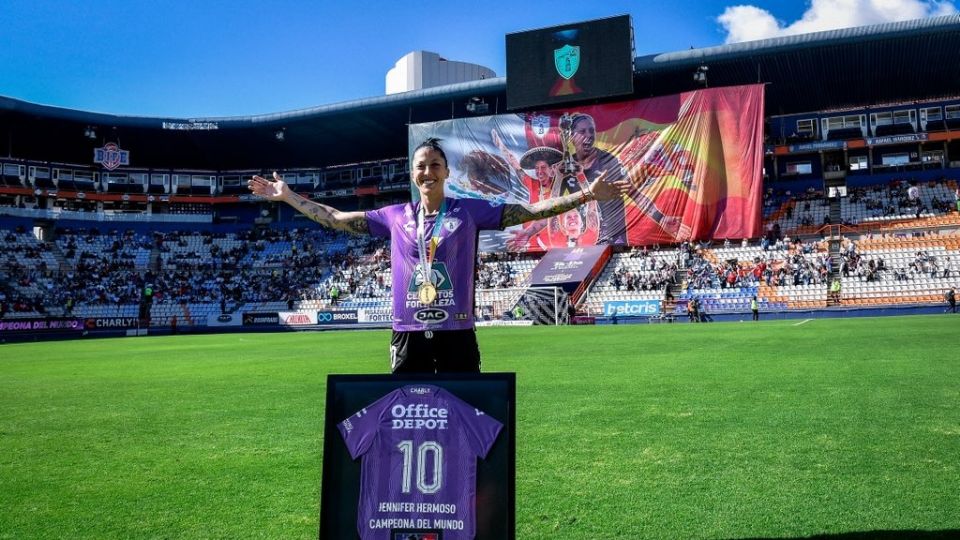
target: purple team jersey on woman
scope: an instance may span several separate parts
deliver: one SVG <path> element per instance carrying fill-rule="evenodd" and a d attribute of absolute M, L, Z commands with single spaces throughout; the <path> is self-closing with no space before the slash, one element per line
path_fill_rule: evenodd
<path fill-rule="evenodd" d="M 502 428 L 502 424 L 441 388 L 430 385 L 411 385 L 392 391 L 337 425 L 353 460 L 362 456 L 360 494 L 357 523 L 361 540 L 389 540 L 391 529 L 442 529 L 444 540 L 471 540 L 475 537 L 476 477 L 477 459 L 486 456 Z"/>
<path fill-rule="evenodd" d="M 417 292 L 423 281 L 417 239 L 417 214 L 420 203 L 409 203 L 389 206 L 365 213 L 371 235 L 391 238 L 391 262 L 393 301 L 393 329 L 397 331 L 458 330 L 474 328 L 474 277 L 479 229 L 500 229 L 503 206 L 476 199 L 446 199 L 446 210 L 443 220 L 437 252 L 431 271 L 438 292 L 436 301 L 427 306 L 420 303 Z M 427 217 L 424 230 L 432 232 L 436 218 Z"/>

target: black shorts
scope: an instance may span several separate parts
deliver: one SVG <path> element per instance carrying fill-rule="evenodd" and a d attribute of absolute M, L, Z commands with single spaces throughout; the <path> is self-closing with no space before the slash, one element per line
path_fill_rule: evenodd
<path fill-rule="evenodd" d="M 480 372 L 480 355 L 474 328 L 465 330 L 393 332 L 390 347 L 391 369 L 393 373 L 409 373 Z"/>

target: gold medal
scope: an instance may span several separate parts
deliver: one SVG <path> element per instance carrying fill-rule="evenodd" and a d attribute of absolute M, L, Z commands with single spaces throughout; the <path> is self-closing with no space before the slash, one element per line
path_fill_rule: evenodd
<path fill-rule="evenodd" d="M 424 305 L 431 305 L 436 300 L 438 292 L 435 286 L 429 282 L 425 282 L 419 287 L 418 292 L 419 301 Z"/>

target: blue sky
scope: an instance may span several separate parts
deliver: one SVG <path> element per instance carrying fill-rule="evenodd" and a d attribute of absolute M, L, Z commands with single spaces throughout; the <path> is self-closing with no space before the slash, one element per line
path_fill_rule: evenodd
<path fill-rule="evenodd" d="M 405 1 L 336 2 L 320 1 L 153 1 L 108 2 L 35 0 L 0 0 L 0 95 L 43 104 L 108 113 L 185 118 L 271 113 L 382 95 L 386 72 L 405 54 L 414 50 L 432 50 L 451 60 L 473 62 L 492 68 L 499 75 L 505 74 L 504 35 L 511 32 L 627 13 L 632 15 L 638 56 L 794 33 L 957 12 L 953 3 L 918 0 L 700 1 L 683 0 L 650 2 L 615 0 L 481 2 Z"/>

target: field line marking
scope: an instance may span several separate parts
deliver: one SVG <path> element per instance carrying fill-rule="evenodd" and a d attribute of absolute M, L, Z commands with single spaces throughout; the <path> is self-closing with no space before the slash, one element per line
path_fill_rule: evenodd
<path fill-rule="evenodd" d="M 795 326 L 799 326 L 808 322 L 812 321 L 814 319 L 806 319 L 802 321 L 794 324 L 792 325 Z"/>

